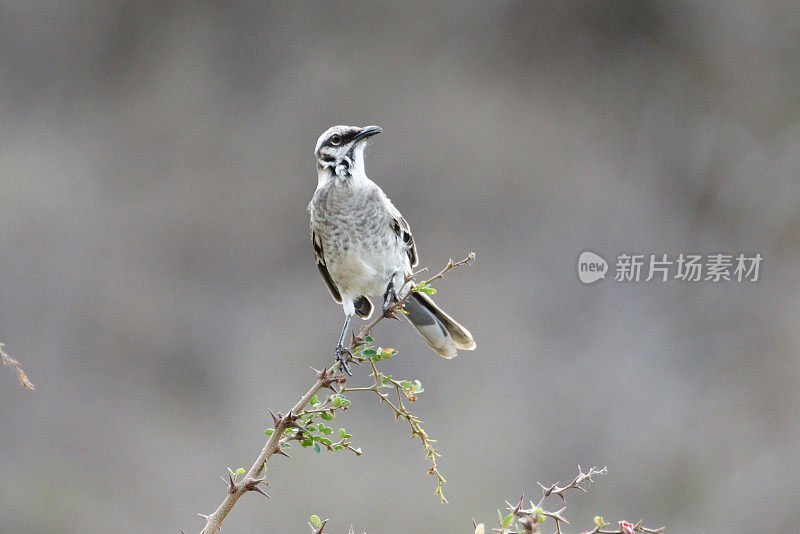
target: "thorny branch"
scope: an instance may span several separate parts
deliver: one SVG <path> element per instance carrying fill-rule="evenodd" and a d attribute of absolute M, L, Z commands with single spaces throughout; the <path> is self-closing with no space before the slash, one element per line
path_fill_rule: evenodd
<path fill-rule="evenodd" d="M 32 391 L 36 389 L 33 384 L 29 379 L 27 375 L 18 361 L 8 355 L 3 348 L 5 345 L 0 342 L 0 357 L 4 365 L 10 365 L 17 373 L 18 379 L 21 385 L 27 389 Z"/>
<path fill-rule="evenodd" d="M 563 515 L 566 506 L 556 511 L 549 511 L 543 508 L 544 500 L 553 495 L 557 495 L 564 501 L 569 490 L 587 492 L 586 487 L 582 486 L 583 482 L 592 482 L 592 476 L 607 473 L 607 468 L 597 469 L 593 466 L 585 474 L 578 465 L 578 475 L 568 484 L 561 486 L 556 483 L 549 486 L 539 485 L 542 490 L 542 497 L 536 504 L 531 500 L 529 509 L 523 508 L 524 494 L 517 504 L 513 505 L 506 501 L 507 509 L 509 514 L 503 517 L 498 510 L 500 527 L 492 530 L 501 534 L 535 534 L 540 532 L 541 524 L 548 518 L 553 519 L 555 528 L 554 534 L 565 534 L 562 529 L 563 525 L 570 524 Z M 648 534 L 662 534 L 666 528 L 651 529 L 643 526 L 641 520 L 635 524 L 620 520 L 618 530 L 605 529 L 609 525 L 600 516 L 594 518 L 595 528 L 590 531 L 586 531 L 582 534 L 632 534 L 636 532 L 642 532 Z M 485 534 L 484 526 L 475 524 L 475 534 Z"/>
<path fill-rule="evenodd" d="M 307 417 L 306 422 L 320 415 L 346 409 L 347 404 L 336 404 L 335 396 L 345 391 L 346 376 L 338 374 L 338 363 L 316 372 L 316 382 L 287 413 L 272 414 L 274 428 L 257 459 L 246 473 L 231 470 L 227 479 L 223 478 L 227 486 L 227 494 L 216 510 L 210 515 L 198 514 L 207 521 L 200 534 L 213 534 L 219 531 L 223 522 L 241 496 L 251 490 L 270 498 L 261 488 L 261 484 L 269 485 L 265 480 L 266 469 L 269 459 L 276 454 L 290 457 L 284 450 L 292 440 L 303 441 L 310 432 L 301 424 L 296 424 L 301 417 Z M 398 388 L 398 406 L 383 398 L 395 411 L 397 418 L 405 416 L 412 428 L 412 434 L 420 437 L 431 460 L 430 472 L 440 478 L 437 492 L 446 503 L 441 491 L 441 486 L 444 480 L 436 468 L 435 457 L 439 454 L 430 446 L 433 442 L 421 427 L 421 421 L 405 409 L 400 394 L 406 390 L 401 383 L 393 380 L 392 385 Z M 385 316 L 379 313 L 376 318 L 363 327 L 352 340 L 351 347 L 357 354 L 365 348 L 365 342 L 372 330 Z M 464 259 L 454 263 L 451 258 L 441 272 L 413 287 L 412 291 L 422 288 L 428 291 L 430 282 L 440 279 L 454 267 L 468 264 L 475 259 L 475 254 L 471 253 Z M 347 449 L 360 456 L 361 448 L 355 448 L 343 437 L 338 443 L 322 443 L 330 450 Z M 325 388 L 331 389 L 336 395 L 328 396 L 323 403 L 316 402 L 314 408 L 307 408 L 318 392 Z M 410 290 L 391 310 L 398 311 L 410 295 Z M 374 376 L 382 376 L 371 361 Z M 406 281 L 406 285 L 415 278 L 413 274 Z M 355 362 L 362 362 L 367 360 L 359 356 Z M 341 391 L 337 391 L 333 384 L 339 384 Z M 346 391 L 358 391 L 358 387 Z M 242 479 L 238 479 L 240 473 L 244 475 Z M 372 388 L 359 388 L 366 391 Z"/>

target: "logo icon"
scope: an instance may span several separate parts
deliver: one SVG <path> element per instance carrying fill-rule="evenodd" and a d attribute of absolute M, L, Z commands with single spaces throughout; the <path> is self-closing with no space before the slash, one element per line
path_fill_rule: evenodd
<path fill-rule="evenodd" d="M 608 263 L 600 256 L 590 251 L 586 251 L 580 254 L 578 261 L 578 276 L 581 282 L 585 284 L 591 284 L 601 279 L 604 279 L 608 269 Z"/>

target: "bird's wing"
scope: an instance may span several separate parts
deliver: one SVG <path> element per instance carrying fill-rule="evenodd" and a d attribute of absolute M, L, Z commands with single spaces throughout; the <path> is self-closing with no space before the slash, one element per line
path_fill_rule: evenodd
<path fill-rule="evenodd" d="M 312 229 L 312 240 L 315 258 L 317 267 L 321 275 L 333 298 L 336 302 L 341 303 L 342 299 L 340 292 L 334 283 L 331 277 L 325 262 L 322 243 L 316 234 Z"/>
<path fill-rule="evenodd" d="M 396 209 L 392 210 L 391 226 L 396 235 L 400 238 L 405 245 L 409 256 L 411 267 L 415 267 L 419 261 L 415 244 L 409 225 L 402 215 Z"/>

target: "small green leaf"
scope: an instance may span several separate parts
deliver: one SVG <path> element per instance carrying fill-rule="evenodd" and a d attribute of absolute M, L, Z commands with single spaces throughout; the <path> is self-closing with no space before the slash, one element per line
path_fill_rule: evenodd
<path fill-rule="evenodd" d="M 319 443 L 314 442 L 314 448 L 315 452 L 320 453 L 321 451 L 321 447 L 320 449 Z"/>
<path fill-rule="evenodd" d="M 373 349 L 367 349 L 362 352 L 362 355 L 368 357 L 372 357 L 376 355 L 377 354 L 377 350 Z"/>
<path fill-rule="evenodd" d="M 338 396 L 334 397 L 334 398 L 332 403 L 333 407 L 340 407 L 342 404 L 342 398 Z"/>
<path fill-rule="evenodd" d="M 321 519 L 316 515 L 312 515 L 310 518 L 310 522 L 316 526 L 320 526 L 321 522 Z"/>
<path fill-rule="evenodd" d="M 300 442 L 301 446 L 306 447 L 308 447 L 312 445 L 313 444 L 313 440 L 311 439 L 307 439 Z"/>
<path fill-rule="evenodd" d="M 339 428 L 338 435 L 343 439 L 345 438 L 346 432 L 344 428 Z"/>
<path fill-rule="evenodd" d="M 608 525 L 601 516 L 595 516 L 594 519 L 594 523 L 599 527 L 604 527 Z"/>
<path fill-rule="evenodd" d="M 332 445 L 332 441 L 330 439 L 322 437 L 316 437 L 315 440 L 316 441 L 323 444 L 327 446 L 331 446 Z"/>
<path fill-rule="evenodd" d="M 334 445 L 333 447 L 335 451 L 341 450 L 345 447 L 341 445 L 336 444 L 338 445 Z"/>
<path fill-rule="evenodd" d="M 320 415 L 323 420 L 329 421 L 335 418 L 334 417 L 332 414 L 325 412 L 323 413 L 320 414 Z"/>
<path fill-rule="evenodd" d="M 545 522 L 546 518 L 547 517 L 541 514 L 538 514 L 536 518 L 536 522 L 539 523 Z"/>
<path fill-rule="evenodd" d="M 247 472 L 246 471 L 244 468 L 238 468 L 236 471 L 236 475 L 241 475 Z"/>
<path fill-rule="evenodd" d="M 289 443 L 285 443 L 280 446 L 284 449 L 287 449 L 291 447 L 291 444 Z"/>
<path fill-rule="evenodd" d="M 318 403 L 318 399 L 316 395 L 315 395 L 310 399 L 309 404 L 313 405 Z"/>
<path fill-rule="evenodd" d="M 375 340 L 371 337 L 368 336 L 364 338 L 364 342 L 369 343 L 371 343 Z"/>
<path fill-rule="evenodd" d="M 265 434 L 268 435 L 268 436 L 273 434 L 274 433 L 274 429 L 267 429 L 266 431 L 265 429 Z"/>

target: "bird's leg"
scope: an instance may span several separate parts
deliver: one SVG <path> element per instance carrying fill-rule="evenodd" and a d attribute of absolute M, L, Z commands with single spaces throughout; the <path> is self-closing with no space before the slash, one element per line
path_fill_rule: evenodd
<path fill-rule="evenodd" d="M 341 364 L 341 367 L 348 376 L 353 376 L 348 367 L 344 355 L 348 357 L 352 356 L 351 351 L 344 346 L 344 339 L 350 323 L 352 316 L 347 314 L 335 352 L 335 360 Z"/>
<path fill-rule="evenodd" d="M 394 317 L 393 309 L 395 305 L 399 302 L 395 289 L 394 277 L 392 277 L 388 284 L 385 292 L 383 296 L 383 303 L 382 308 L 384 317 L 389 318 Z"/>

